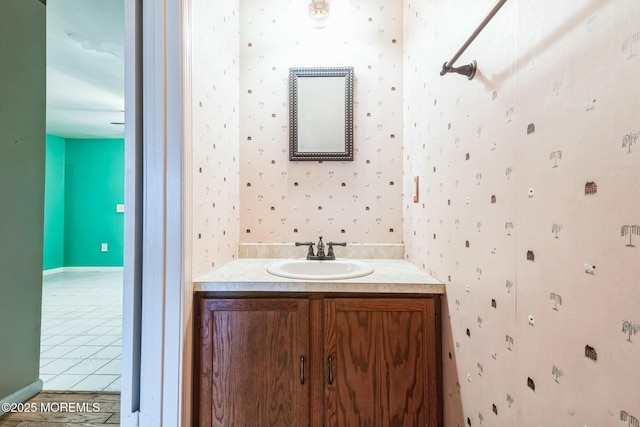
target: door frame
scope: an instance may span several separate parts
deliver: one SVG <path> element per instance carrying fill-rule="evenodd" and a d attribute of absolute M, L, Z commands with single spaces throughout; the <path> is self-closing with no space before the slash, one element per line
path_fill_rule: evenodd
<path fill-rule="evenodd" d="M 174 426 L 190 424 L 191 346 L 192 299 L 190 223 L 191 213 L 191 186 L 190 125 L 190 77 L 190 47 L 187 32 L 191 7 L 190 0 L 161 0 L 155 1 L 125 0 L 125 226 L 121 403 L 121 426 Z"/>

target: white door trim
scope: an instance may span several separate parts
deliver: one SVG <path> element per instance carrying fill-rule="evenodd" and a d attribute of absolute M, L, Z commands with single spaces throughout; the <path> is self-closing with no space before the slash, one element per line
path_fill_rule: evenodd
<path fill-rule="evenodd" d="M 140 424 L 138 418 L 140 407 L 140 355 L 142 276 L 142 170 L 142 96 L 140 76 L 142 65 L 141 25 L 142 21 L 142 0 L 124 0 L 125 36 L 125 89 L 125 181 L 124 201 L 127 208 L 124 214 L 123 299 L 123 318 L 122 345 L 120 423 L 122 427 L 136 427 Z"/>
<path fill-rule="evenodd" d="M 125 146 L 126 203 L 139 209 L 128 209 L 129 219 L 125 219 L 125 289 L 123 301 L 123 340 L 121 426 L 169 426 L 188 425 L 190 421 L 191 323 L 192 290 L 190 266 L 190 184 L 190 154 L 185 121 L 191 115 L 184 95 L 190 92 L 185 75 L 185 34 L 183 22 L 190 5 L 187 0 L 161 0 L 155 1 L 125 0 L 126 37 L 125 86 L 126 117 Z M 140 323 L 139 334 L 135 331 L 138 319 Z"/>

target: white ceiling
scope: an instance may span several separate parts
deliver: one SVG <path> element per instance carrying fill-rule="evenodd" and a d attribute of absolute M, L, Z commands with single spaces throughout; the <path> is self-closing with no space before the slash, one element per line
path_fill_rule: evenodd
<path fill-rule="evenodd" d="M 124 134 L 124 82 L 124 0 L 47 0 L 47 133 L 66 138 L 122 138 Z"/>

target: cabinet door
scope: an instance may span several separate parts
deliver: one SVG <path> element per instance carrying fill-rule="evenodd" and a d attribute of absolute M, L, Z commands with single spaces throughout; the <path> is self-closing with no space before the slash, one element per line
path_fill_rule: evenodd
<path fill-rule="evenodd" d="M 309 348 L 308 301 L 304 299 L 246 299 L 206 300 L 200 302 L 201 321 L 199 330 L 200 342 L 197 348 L 200 353 L 197 397 L 198 407 L 196 415 L 200 426 L 301 426 L 309 424 L 308 355 Z"/>
<path fill-rule="evenodd" d="M 435 303 L 433 299 L 404 299 L 387 298 L 383 299 L 325 299 L 325 424 L 331 426 L 428 426 L 435 427 L 438 423 L 439 412 L 437 358 Z"/>

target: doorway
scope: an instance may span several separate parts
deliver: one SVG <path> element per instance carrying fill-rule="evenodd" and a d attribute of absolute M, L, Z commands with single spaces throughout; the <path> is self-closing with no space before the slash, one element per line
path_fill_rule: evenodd
<path fill-rule="evenodd" d="M 120 391 L 122 322 L 124 209 L 124 0 L 57 0 L 47 3 L 47 141 L 45 191 L 44 263 L 40 371 L 44 390 L 97 391 Z"/>
<path fill-rule="evenodd" d="M 183 101 L 184 79 L 182 73 L 183 54 L 181 50 L 183 11 L 190 10 L 182 1 L 146 2 L 139 0 L 125 0 L 125 74 L 127 119 L 125 153 L 125 222 L 122 360 L 120 411 L 122 426 L 189 424 L 190 345 L 188 328 L 190 324 L 192 293 L 188 252 L 184 252 L 183 238 L 185 226 L 182 212 L 183 194 L 190 194 L 183 187 Z M 0 241 L 1 261 L 8 266 L 0 291 L 4 304 L 0 313 L 12 327 L 3 329 L 2 366 L 11 366 L 10 375 L 2 374 L 0 381 L 2 401 L 22 402 L 42 390 L 42 383 L 38 377 L 40 321 L 40 300 L 42 293 L 42 193 L 44 185 L 44 104 L 44 36 L 34 44 L 40 60 L 26 54 L 24 47 L 7 46 L 15 59 L 1 69 L 9 76 L 0 87 L 4 98 L 31 102 L 17 102 L 0 114 L 1 130 L 4 136 L 15 127 L 21 133 L 8 144 L 0 144 L 0 171 L 6 179 L 0 180 L 0 194 L 14 206 L 0 214 L 11 227 L 3 228 L 3 237 Z M 33 25 L 34 20 L 26 13 L 10 26 L 4 12 L 0 17 L 0 31 L 10 35 L 5 40 L 23 40 L 15 34 L 40 37 L 44 25 Z M 10 0 L 0 2 L 1 8 L 34 10 L 39 21 L 46 0 L 35 1 Z M 27 84 L 35 63 L 39 85 Z M 142 39 L 147 42 L 143 53 Z"/>

